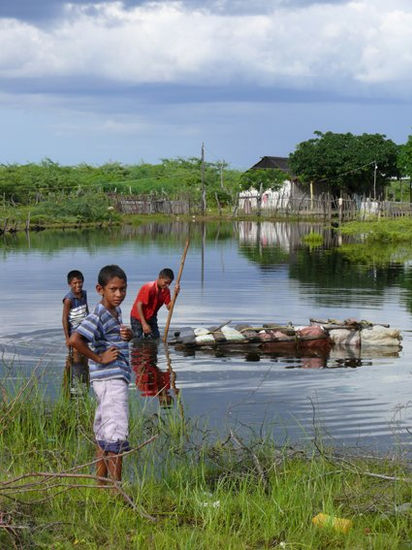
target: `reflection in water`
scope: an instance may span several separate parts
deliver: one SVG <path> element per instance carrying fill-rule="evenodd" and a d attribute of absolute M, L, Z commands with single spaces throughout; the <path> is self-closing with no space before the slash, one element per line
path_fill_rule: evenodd
<path fill-rule="evenodd" d="M 312 349 L 310 345 L 298 350 L 295 346 L 266 343 L 262 345 L 229 344 L 212 347 L 192 347 L 176 346 L 177 351 L 187 357 L 212 356 L 216 358 L 224 358 L 235 357 L 242 358 L 247 362 L 258 362 L 264 359 L 268 359 L 285 364 L 285 368 L 289 369 L 293 368 L 318 369 L 354 368 L 373 365 L 372 359 L 387 358 L 400 358 L 400 348 L 379 346 L 372 348 L 365 348 L 335 345 L 331 348 L 328 343 L 320 347 L 318 342 Z"/>
<path fill-rule="evenodd" d="M 320 233 L 323 238 L 323 246 L 329 247 L 338 245 L 338 234 L 331 228 L 325 228 L 324 224 L 314 223 L 306 223 L 268 222 L 257 222 L 247 221 L 238 223 L 238 227 L 239 241 L 241 245 L 254 245 L 261 251 L 266 247 L 278 247 L 284 252 L 288 253 L 302 246 L 302 238 L 312 232 Z"/>
<path fill-rule="evenodd" d="M 161 408 L 168 408 L 172 407 L 174 401 L 171 390 L 171 376 L 173 373 L 171 367 L 166 371 L 162 371 L 158 366 L 158 345 L 156 341 L 147 339 L 136 341 L 131 349 L 131 360 L 132 368 L 136 376 L 136 385 L 143 397 L 156 397 L 159 401 Z"/>

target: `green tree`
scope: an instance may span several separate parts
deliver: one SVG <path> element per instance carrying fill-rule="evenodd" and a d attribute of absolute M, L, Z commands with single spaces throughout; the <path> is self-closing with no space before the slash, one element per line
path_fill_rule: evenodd
<path fill-rule="evenodd" d="M 401 176 L 405 176 L 411 178 L 412 178 L 412 135 L 409 135 L 406 144 L 399 146 L 398 164 L 398 168 Z"/>
<path fill-rule="evenodd" d="M 314 138 L 300 143 L 289 157 L 291 170 L 296 174 L 303 183 L 323 183 L 335 195 L 339 195 L 343 192 L 350 194 L 371 194 L 374 189 L 382 189 L 391 177 L 397 177 L 399 173 L 397 162 L 398 158 L 398 146 L 383 134 L 370 134 L 354 135 L 350 133 L 343 134 L 330 132 L 324 133 L 317 131 Z"/>

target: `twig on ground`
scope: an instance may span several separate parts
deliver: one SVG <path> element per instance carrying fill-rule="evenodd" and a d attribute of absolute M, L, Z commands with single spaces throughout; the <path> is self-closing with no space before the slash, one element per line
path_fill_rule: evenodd
<path fill-rule="evenodd" d="M 233 440 L 238 446 L 244 450 L 246 450 L 252 457 L 253 461 L 260 476 L 263 484 L 266 489 L 268 485 L 268 480 L 266 475 L 260 463 L 258 458 L 254 452 L 246 446 L 240 440 L 231 429 L 230 431 L 230 435 Z"/>
<path fill-rule="evenodd" d="M 58 479 L 91 479 L 97 482 L 105 482 L 107 485 L 85 485 L 79 484 L 67 485 L 67 490 L 76 488 L 113 489 L 117 491 L 123 498 L 128 505 L 129 505 L 143 517 L 151 521 L 157 521 L 154 517 L 148 514 L 142 509 L 136 505 L 130 497 L 122 488 L 118 481 L 108 478 L 101 477 L 89 474 L 84 474 L 74 473 L 79 470 L 94 465 L 98 460 L 98 458 L 85 464 L 79 465 L 65 472 L 33 472 L 25 474 L 11 480 L 0 482 L 0 494 L 7 496 L 7 491 L 13 491 L 18 494 L 26 492 L 41 491 L 48 491 L 56 487 L 61 487 L 62 483 L 53 483 L 51 486 L 49 482 Z M 139 450 L 153 441 L 158 437 L 158 433 L 149 439 L 132 449 L 119 454 L 119 456 L 125 456 Z M 23 480 L 37 477 L 43 479 L 39 482 L 18 484 Z"/>

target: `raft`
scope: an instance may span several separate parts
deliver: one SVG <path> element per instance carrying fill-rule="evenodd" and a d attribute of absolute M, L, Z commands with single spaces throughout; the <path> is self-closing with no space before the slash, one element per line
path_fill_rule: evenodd
<path fill-rule="evenodd" d="M 335 319 L 309 319 L 309 325 L 303 326 L 296 326 L 290 322 L 285 325 L 274 324 L 264 324 L 260 326 L 255 326 L 248 324 L 239 324 L 231 326 L 229 321 L 219 326 L 206 328 L 202 327 L 195 328 L 187 327 L 175 331 L 169 343 L 180 349 L 215 348 L 230 346 L 239 349 L 250 346 L 263 351 L 271 351 L 284 350 L 300 352 L 307 350 L 327 352 L 336 347 L 362 348 L 375 347 L 401 349 L 401 344 L 402 337 L 399 329 L 393 329 L 389 325 L 374 323 L 364 320 L 347 319 L 341 322 Z"/>

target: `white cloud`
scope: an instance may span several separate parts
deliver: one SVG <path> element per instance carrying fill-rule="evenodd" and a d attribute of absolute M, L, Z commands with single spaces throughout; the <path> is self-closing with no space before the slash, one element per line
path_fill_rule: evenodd
<path fill-rule="evenodd" d="M 412 65 L 412 5 L 402 0 L 387 2 L 379 0 L 356 0 L 352 2 L 293 6 L 275 1 L 270 12 L 255 14 L 231 14 L 188 6 L 180 2 L 167 1 L 127 8 L 120 2 L 91 5 L 66 4 L 64 18 L 54 22 L 51 29 L 9 19 L 0 20 L 0 76 L 4 78 L 53 77 L 102 78 L 126 84 L 157 83 L 209 84 L 250 83 L 267 86 L 279 85 L 302 88 L 344 89 L 349 90 L 351 86 L 378 85 L 388 88 L 393 95 L 401 94 L 411 85 Z"/>

